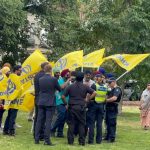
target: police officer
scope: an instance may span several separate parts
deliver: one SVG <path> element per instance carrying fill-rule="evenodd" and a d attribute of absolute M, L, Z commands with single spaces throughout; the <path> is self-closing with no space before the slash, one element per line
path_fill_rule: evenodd
<path fill-rule="evenodd" d="M 55 94 L 56 90 L 61 91 L 61 88 L 58 83 L 57 78 L 51 76 L 52 72 L 52 69 L 50 65 L 47 65 L 44 67 L 45 75 L 39 79 L 39 87 L 40 87 L 38 103 L 38 112 L 37 121 L 35 129 L 35 144 L 39 144 L 40 137 L 40 133 L 42 125 L 45 124 L 44 135 L 44 145 L 54 146 L 52 145 L 50 138 L 50 133 L 52 118 L 54 113 L 55 107 Z"/>
<path fill-rule="evenodd" d="M 78 124 L 79 134 L 79 144 L 84 146 L 85 144 L 85 132 L 86 114 L 85 106 L 86 100 L 85 102 L 86 96 L 89 92 L 90 96 L 89 98 L 90 100 L 92 99 L 96 96 L 96 92 L 92 89 L 86 85 L 83 84 L 84 73 L 80 72 L 79 71 L 76 75 L 76 82 L 72 84 L 68 87 L 66 89 L 63 95 L 62 94 L 62 98 L 65 104 L 67 104 L 66 100 L 65 99 L 66 96 L 69 96 L 69 100 L 68 115 L 67 124 L 68 122 L 68 131 L 67 136 L 68 140 L 68 144 L 71 144 L 71 146 L 74 142 L 74 129 L 76 124 Z"/>
<path fill-rule="evenodd" d="M 93 88 L 96 92 L 97 94 L 94 100 L 90 104 L 88 110 L 89 116 L 90 114 L 89 125 L 89 137 L 88 142 L 89 144 L 93 144 L 94 142 L 94 132 L 95 122 L 96 124 L 96 143 L 99 144 L 101 143 L 102 139 L 102 126 L 104 115 L 104 106 L 106 98 L 107 91 L 107 87 L 103 82 L 104 79 L 102 74 L 97 74 L 95 77 L 96 80 L 96 84 L 94 84 L 90 87 Z"/>
<path fill-rule="evenodd" d="M 117 117 L 118 111 L 118 103 L 120 102 L 122 94 L 121 88 L 117 86 L 116 80 L 115 78 L 111 78 L 108 80 L 108 84 L 111 89 L 111 90 L 108 94 L 108 96 L 106 100 L 106 122 L 107 130 L 107 134 L 105 138 L 105 140 L 106 140 L 110 143 L 115 142 L 116 134 Z"/>

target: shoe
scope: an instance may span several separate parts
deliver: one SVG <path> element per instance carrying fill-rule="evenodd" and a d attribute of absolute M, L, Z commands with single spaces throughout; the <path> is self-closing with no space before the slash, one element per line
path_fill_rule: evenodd
<path fill-rule="evenodd" d="M 114 143 L 115 141 L 115 139 L 110 139 L 106 142 L 110 143 Z"/>
<path fill-rule="evenodd" d="M 35 144 L 39 144 L 39 141 L 35 141 Z"/>
<path fill-rule="evenodd" d="M 44 138 L 41 138 L 38 140 L 43 141 L 44 141 Z"/>
<path fill-rule="evenodd" d="M 7 131 L 3 131 L 3 135 L 9 135 L 9 132 Z"/>
<path fill-rule="evenodd" d="M 92 142 L 88 142 L 89 145 L 94 145 L 94 143 Z"/>
<path fill-rule="evenodd" d="M 106 137 L 105 136 L 102 140 L 106 141 L 110 140 Z"/>
<path fill-rule="evenodd" d="M 10 136 L 15 136 L 15 131 L 14 130 L 10 130 L 9 135 Z"/>
<path fill-rule="evenodd" d="M 97 144 L 101 144 L 101 142 L 96 142 Z"/>
<path fill-rule="evenodd" d="M 79 145 L 84 146 L 85 146 L 85 143 L 79 143 Z"/>
<path fill-rule="evenodd" d="M 64 135 L 57 135 L 57 138 L 64 138 Z"/>
<path fill-rule="evenodd" d="M 51 146 L 55 146 L 55 144 L 53 144 L 50 142 L 44 142 L 44 145 Z"/>

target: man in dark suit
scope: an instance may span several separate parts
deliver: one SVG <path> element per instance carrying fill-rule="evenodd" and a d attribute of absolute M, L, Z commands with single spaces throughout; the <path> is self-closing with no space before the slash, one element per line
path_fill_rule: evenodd
<path fill-rule="evenodd" d="M 35 95 L 35 112 L 34 121 L 33 134 L 35 139 L 35 128 L 37 120 L 38 108 L 37 103 L 38 105 L 39 93 L 40 89 L 39 84 L 39 79 L 43 76 L 45 75 L 44 68 L 44 67 L 50 63 L 47 62 L 43 62 L 41 65 L 41 71 L 40 71 L 35 75 L 34 80 Z M 44 130 L 43 132 L 44 126 L 43 124 L 43 126 L 40 133 L 40 140 L 43 140 L 44 136 Z"/>
<path fill-rule="evenodd" d="M 61 91 L 61 88 L 58 83 L 57 78 L 51 76 L 52 70 L 51 66 L 49 65 L 47 65 L 44 67 L 45 75 L 39 79 L 39 87 L 40 87 L 38 103 L 38 112 L 37 121 L 35 129 L 35 144 L 39 144 L 40 136 L 40 131 L 43 124 L 45 124 L 44 137 L 44 145 L 54 146 L 52 145 L 50 138 L 50 132 L 52 119 L 55 108 L 55 94 L 56 90 Z"/>

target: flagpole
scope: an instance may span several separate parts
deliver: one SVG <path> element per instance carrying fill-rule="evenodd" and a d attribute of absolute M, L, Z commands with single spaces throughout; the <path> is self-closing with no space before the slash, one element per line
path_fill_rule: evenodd
<path fill-rule="evenodd" d="M 130 72 L 128 71 L 126 71 L 126 72 L 121 75 L 121 76 L 116 79 L 116 81 L 117 81 L 122 78 L 122 77 L 128 73 Z"/>

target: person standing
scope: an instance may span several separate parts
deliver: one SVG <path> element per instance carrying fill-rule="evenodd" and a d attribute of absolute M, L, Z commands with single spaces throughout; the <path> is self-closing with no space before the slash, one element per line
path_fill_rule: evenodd
<path fill-rule="evenodd" d="M 4 67 L 0 70 L 0 78 L 5 81 L 4 82 L 6 82 L 6 86 L 4 83 L 4 87 L 7 86 L 7 79 L 9 76 L 10 72 L 10 68 L 6 66 Z M 2 125 L 1 127 L 2 124 L 2 120 L 5 109 L 4 111 L 4 99 L 1 99 L 0 102 L 0 130 L 2 130 Z M 2 82 L 4 81 L 0 81 L 1 82 Z"/>
<path fill-rule="evenodd" d="M 39 93 L 40 89 L 39 84 L 39 79 L 43 76 L 45 75 L 44 68 L 44 67 L 50 63 L 47 62 L 43 62 L 41 65 L 41 70 L 36 74 L 34 78 L 34 82 L 35 96 L 35 109 L 34 120 L 33 124 L 34 122 L 33 127 L 33 134 L 35 138 L 35 128 L 37 120 L 38 110 L 38 105 Z M 45 125 L 43 123 L 43 126 L 41 130 L 40 137 L 41 140 L 43 140 L 44 136 L 44 131 L 43 130 Z"/>
<path fill-rule="evenodd" d="M 148 82 L 147 87 L 143 92 L 141 97 L 141 101 L 140 108 L 139 108 L 141 111 L 141 123 L 142 127 L 146 130 L 149 129 L 150 125 L 150 82 L 149 84 Z"/>
<path fill-rule="evenodd" d="M 107 96 L 106 103 L 106 121 L 107 133 L 105 139 L 106 141 L 107 139 L 108 143 L 112 143 L 115 142 L 116 134 L 117 119 L 118 109 L 118 105 L 120 101 L 122 96 L 122 92 L 120 86 L 119 88 L 116 82 L 116 79 L 114 78 L 110 78 L 108 81 L 108 85 L 111 89 L 111 90 Z"/>
<path fill-rule="evenodd" d="M 18 109 L 11 108 L 8 110 L 8 114 L 6 118 L 3 131 L 3 135 L 6 135 L 15 136 L 15 123 L 17 116 Z M 16 65 L 15 67 L 14 65 L 13 72 L 13 73 L 9 75 L 17 76 L 20 76 L 22 72 L 22 67 L 20 65 Z M 12 103 L 14 101 L 13 99 Z"/>
<path fill-rule="evenodd" d="M 61 92 L 57 91 L 56 96 L 56 104 L 57 114 L 57 118 L 54 124 L 51 129 L 51 132 L 54 137 L 55 135 L 56 129 L 57 131 L 57 137 L 62 138 L 64 137 L 63 131 L 65 122 L 66 122 L 67 112 L 66 108 L 62 100 L 62 94 L 63 94 L 65 89 L 70 83 L 70 73 L 69 69 L 66 69 L 62 71 L 61 74 L 61 78 L 59 78 L 58 82 L 61 87 L 62 91 Z M 68 102 L 68 97 L 67 100 Z"/>
<path fill-rule="evenodd" d="M 46 145 L 53 146 L 52 142 L 51 144 L 50 135 L 51 124 L 53 116 L 53 115 L 55 108 L 55 94 L 56 90 L 61 91 L 61 88 L 58 83 L 57 78 L 51 76 L 52 72 L 52 69 L 50 65 L 46 65 L 44 68 L 45 74 L 39 80 L 39 97 L 37 105 L 38 105 L 38 111 L 37 122 L 35 128 L 35 144 L 39 144 L 40 136 L 40 132 L 43 124 L 45 124 L 44 135 L 44 145 Z"/>
<path fill-rule="evenodd" d="M 85 133 L 86 115 L 86 109 L 85 104 L 86 106 L 86 100 L 85 100 L 88 93 L 90 94 L 89 99 L 89 100 L 93 99 L 96 95 L 96 92 L 92 89 L 86 85 L 83 84 L 84 73 L 80 72 L 79 71 L 76 75 L 76 82 L 67 87 L 63 95 L 62 94 L 62 98 L 63 100 L 65 105 L 67 105 L 66 98 L 68 96 L 69 96 L 68 109 L 68 115 L 67 119 L 68 129 L 67 136 L 68 140 L 68 144 L 72 145 L 74 142 L 74 129 L 76 124 L 78 124 L 79 136 L 79 145 L 85 146 Z"/>
<path fill-rule="evenodd" d="M 93 144 L 94 142 L 94 134 L 95 122 L 96 124 L 96 142 L 97 144 L 101 144 L 102 138 L 102 126 L 104 115 L 104 108 L 106 99 L 106 95 L 108 90 L 106 89 L 108 89 L 106 85 L 105 85 L 103 81 L 104 79 L 102 74 L 98 74 L 95 76 L 96 82 L 96 84 L 94 84 L 90 87 L 95 90 L 97 94 L 95 98 L 94 97 L 93 102 L 90 103 L 88 110 L 89 115 L 91 116 L 89 122 L 89 135 L 88 144 Z"/>

